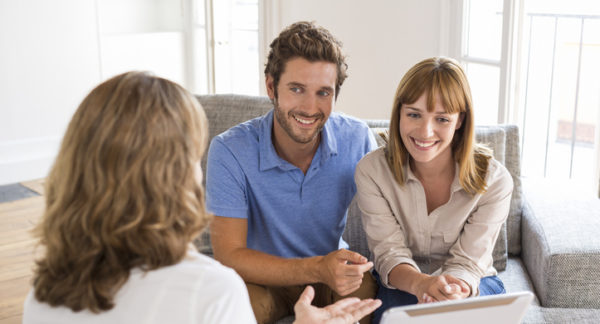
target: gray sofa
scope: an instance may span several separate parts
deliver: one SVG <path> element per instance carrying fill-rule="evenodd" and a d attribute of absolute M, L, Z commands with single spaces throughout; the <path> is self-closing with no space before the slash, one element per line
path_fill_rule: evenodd
<path fill-rule="evenodd" d="M 585 199 L 570 193 L 568 187 L 554 187 L 550 184 L 537 182 L 523 184 L 520 174 L 520 145 L 518 127 L 510 125 L 492 126 L 477 126 L 476 131 L 477 141 L 488 144 L 493 150 L 495 158 L 504 164 L 513 176 L 514 189 L 510 212 L 494 250 L 494 264 L 508 292 L 530 291 L 535 294 L 534 302 L 525 315 L 523 323 L 600 323 L 600 199 Z M 237 95 L 208 95 L 198 97 L 208 117 L 210 129 L 210 138 L 239 123 L 266 113 L 272 106 L 268 98 Z M 344 236 L 351 249 L 368 257 L 369 253 L 360 217 L 360 211 L 353 200 L 349 208 L 347 225 Z M 384 144 L 378 134 L 388 129 L 388 120 L 366 120 L 368 125 L 377 136 L 379 144 Z M 204 233 L 194 242 L 200 251 L 212 256 L 209 234 Z M 288 324 L 293 318 L 289 317 L 279 322 Z M 202 160 L 204 171 L 206 161 Z"/>

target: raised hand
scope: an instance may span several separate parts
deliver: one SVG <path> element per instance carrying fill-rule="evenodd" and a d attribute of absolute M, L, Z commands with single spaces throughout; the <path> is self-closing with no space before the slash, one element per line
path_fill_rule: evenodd
<path fill-rule="evenodd" d="M 366 258 L 358 253 L 343 249 L 341 249 L 330 253 L 320 259 L 319 266 L 320 281 L 326 284 L 337 293 L 341 296 L 347 295 L 357 290 L 361 285 L 364 273 L 373 267 L 373 263 L 368 261 Z"/>
<path fill-rule="evenodd" d="M 314 289 L 308 285 L 301 295 L 294 307 L 295 315 L 295 324 L 349 324 L 357 322 L 363 317 L 370 313 L 381 305 L 381 301 L 370 299 L 361 300 L 353 297 L 340 300 L 333 304 L 323 308 L 319 308 L 311 305 L 313 299 L 315 294 Z"/>

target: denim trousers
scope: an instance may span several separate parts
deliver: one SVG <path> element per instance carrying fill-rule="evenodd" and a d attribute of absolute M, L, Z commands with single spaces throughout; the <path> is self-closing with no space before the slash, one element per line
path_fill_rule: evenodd
<path fill-rule="evenodd" d="M 396 289 L 390 289 L 383 286 L 379 276 L 374 270 L 373 273 L 378 285 L 377 299 L 382 300 L 382 305 L 374 311 L 372 324 L 379 324 L 383 313 L 388 309 L 392 307 L 410 305 L 419 303 L 417 297 L 407 292 Z M 479 287 L 480 296 L 502 294 L 506 293 L 503 282 L 496 276 L 488 276 L 481 279 Z"/>

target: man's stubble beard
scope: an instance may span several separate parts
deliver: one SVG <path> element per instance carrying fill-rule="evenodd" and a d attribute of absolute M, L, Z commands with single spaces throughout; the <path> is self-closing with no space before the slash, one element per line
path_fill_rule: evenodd
<path fill-rule="evenodd" d="M 294 118 L 291 113 L 291 111 L 286 115 L 280 107 L 277 98 L 274 98 L 273 101 L 275 118 L 279 124 L 293 141 L 301 144 L 305 144 L 309 143 L 317 137 L 320 133 L 324 126 L 325 121 L 323 116 L 320 116 L 317 121 L 318 125 L 314 133 L 310 136 L 302 137 L 294 132 L 291 119 L 295 119 Z M 301 114 L 296 114 L 299 116 L 304 116 Z M 304 115 L 306 117 L 310 117 L 305 115 Z"/>

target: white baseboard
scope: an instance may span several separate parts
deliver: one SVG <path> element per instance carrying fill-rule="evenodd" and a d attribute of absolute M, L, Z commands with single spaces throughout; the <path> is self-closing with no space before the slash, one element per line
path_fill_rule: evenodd
<path fill-rule="evenodd" d="M 9 184 L 46 177 L 53 163 L 59 148 L 61 138 L 57 137 L 39 138 L 21 140 L 17 140 L 0 142 L 0 185 Z"/>

